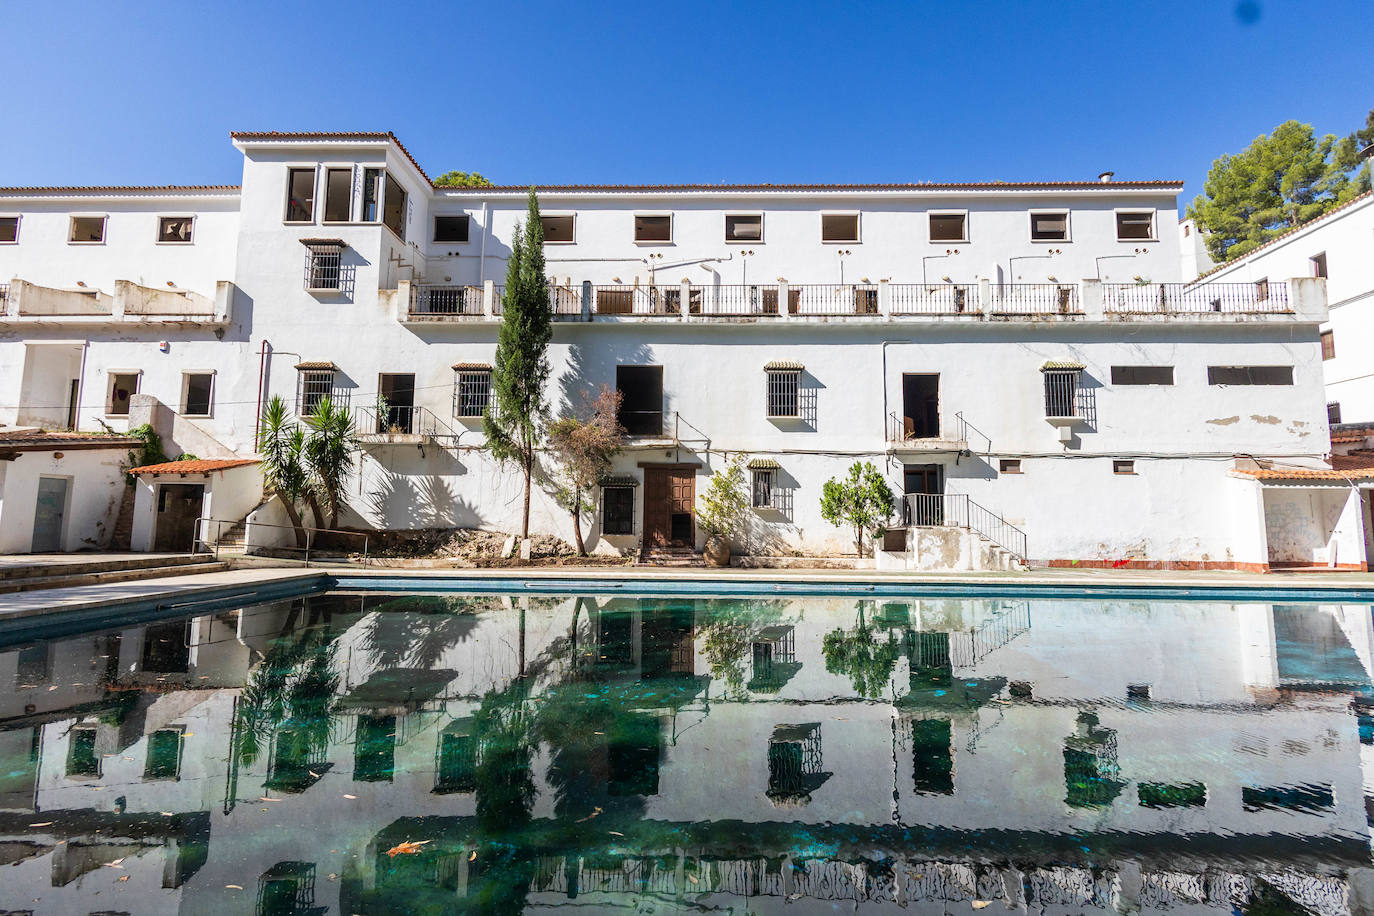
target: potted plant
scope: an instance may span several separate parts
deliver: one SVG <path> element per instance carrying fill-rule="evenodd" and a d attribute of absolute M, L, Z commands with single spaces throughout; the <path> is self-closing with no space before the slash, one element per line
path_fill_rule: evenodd
<path fill-rule="evenodd" d="M 732 550 L 731 539 L 747 509 L 748 503 L 742 459 L 738 457 L 713 474 L 699 501 L 696 520 L 707 536 L 704 552 L 706 562 L 711 566 L 724 567 L 729 565 Z"/>

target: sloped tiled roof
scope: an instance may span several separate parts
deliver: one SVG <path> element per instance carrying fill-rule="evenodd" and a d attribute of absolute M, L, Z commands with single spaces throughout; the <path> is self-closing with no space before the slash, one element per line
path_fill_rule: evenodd
<path fill-rule="evenodd" d="M 1219 264 L 1198 276 L 1194 282 L 1247 261 L 1260 252 L 1295 234 L 1303 231 L 1318 223 L 1337 215 L 1374 194 L 1374 189 L 1361 194 L 1344 203 L 1273 238 L 1242 256 Z"/>
<path fill-rule="evenodd" d="M 1367 456 L 1346 456 L 1336 455 L 1331 458 L 1332 469 L 1294 469 L 1290 468 L 1248 469 L 1237 469 L 1236 473 L 1262 480 L 1339 480 L 1343 481 L 1366 480 L 1374 480 L 1374 460 Z"/>
<path fill-rule="evenodd" d="M 388 140 L 394 143 L 426 181 L 432 184 L 432 180 L 392 131 L 378 132 L 292 132 L 270 131 L 231 131 L 231 140 L 258 141 L 358 140 L 377 141 Z"/>
<path fill-rule="evenodd" d="M 13 430 L 0 430 L 0 450 L 20 451 L 43 450 L 49 448 L 114 448 L 125 449 L 139 445 L 141 440 L 132 437 L 121 435 L 64 431 L 51 431 L 39 429 L 17 429 Z"/>
<path fill-rule="evenodd" d="M 861 191 L 992 190 L 1099 190 L 1180 189 L 1184 182 L 1177 180 L 1146 180 L 1142 181 L 1043 181 L 925 182 L 897 183 L 724 183 L 715 184 L 693 183 L 659 184 L 595 184 L 533 185 L 536 192 L 654 192 L 711 191 L 734 192 Z M 525 192 L 531 186 L 506 184 L 474 187 L 439 187 L 441 191 L 479 194 L 486 192 Z"/>
<path fill-rule="evenodd" d="M 240 185 L 110 185 L 108 186 L 22 186 L 0 187 L 0 194 L 8 195 L 29 194 L 139 193 L 188 193 L 214 191 L 241 191 Z"/>
<path fill-rule="evenodd" d="M 258 459 L 240 458 L 238 459 L 201 459 L 172 461 L 132 468 L 129 473 L 141 475 L 172 474 L 198 474 L 244 466 L 258 464 Z"/>

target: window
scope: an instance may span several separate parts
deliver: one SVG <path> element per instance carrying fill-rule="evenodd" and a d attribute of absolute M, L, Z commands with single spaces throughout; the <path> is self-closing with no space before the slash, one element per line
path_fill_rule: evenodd
<path fill-rule="evenodd" d="M 1330 402 L 1326 405 L 1327 409 L 1328 422 L 1331 426 L 1342 423 L 1341 416 L 1341 410 L 1339 402 Z"/>
<path fill-rule="evenodd" d="M 159 217 L 157 242 L 167 244 L 191 244 L 194 219 L 190 217 Z"/>
<path fill-rule="evenodd" d="M 962 242 L 967 241 L 967 213 L 930 213 L 929 218 L 929 237 L 931 242 Z"/>
<path fill-rule="evenodd" d="M 672 241 L 672 216 L 634 216 L 634 238 L 635 242 L 668 243 Z"/>
<path fill-rule="evenodd" d="M 470 220 L 468 215 L 453 215 L 451 216 L 435 216 L 434 221 L 434 241 L 446 243 L 464 243 L 469 242 Z"/>
<path fill-rule="evenodd" d="M 559 216 L 541 216 L 541 221 L 543 228 L 546 243 L 573 243 L 575 239 L 574 234 L 574 217 L 570 215 L 563 215 Z"/>
<path fill-rule="evenodd" d="M 1208 368 L 1208 385 L 1293 385 L 1293 368 L 1289 366 L 1213 366 Z"/>
<path fill-rule="evenodd" d="M 455 372 L 454 417 L 468 419 L 481 418 L 487 411 L 490 399 L 492 373 L 489 366 L 475 364 L 459 364 L 454 366 Z"/>
<path fill-rule="evenodd" d="M 622 397 L 618 419 L 628 436 L 653 437 L 663 436 L 663 368 L 659 366 L 636 366 L 620 365 L 616 371 L 616 386 Z"/>
<path fill-rule="evenodd" d="M 0 217 L 0 243 L 16 243 L 18 237 L 20 216 L 7 216 L 5 217 Z"/>
<path fill-rule="evenodd" d="M 66 773 L 67 778 L 80 777 L 100 778 L 101 773 L 101 758 L 96 749 L 97 730 L 93 727 L 82 727 L 72 729 L 69 734 L 69 743 Z"/>
<path fill-rule="evenodd" d="M 1113 473 L 1117 475 L 1135 475 L 1134 460 L 1113 460 Z"/>
<path fill-rule="evenodd" d="M 1116 212 L 1116 227 L 1118 240 L 1125 241 L 1154 240 L 1155 236 L 1154 231 L 1154 211 L 1140 211 L 1138 212 Z"/>
<path fill-rule="evenodd" d="M 774 504 L 774 488 L 775 468 L 755 468 L 751 470 L 752 484 L 752 508 L 772 508 Z"/>
<path fill-rule="evenodd" d="M 761 242 L 763 234 L 763 214 L 726 214 L 725 219 L 725 242 Z"/>
<path fill-rule="evenodd" d="M 382 222 L 388 228 L 400 239 L 404 241 L 408 213 L 407 208 L 407 194 L 399 182 L 388 172 L 385 177 L 385 195 L 383 203 L 383 211 Z"/>
<path fill-rule="evenodd" d="M 184 390 L 182 402 L 182 411 L 184 416 L 207 417 L 211 414 L 212 393 L 214 373 L 185 373 L 184 378 Z"/>
<path fill-rule="evenodd" d="M 629 535 L 633 533 L 634 487 L 626 485 L 614 485 L 602 487 L 602 501 L 603 509 L 602 532 L 606 535 Z"/>
<path fill-rule="evenodd" d="M 1080 381 L 1081 370 L 1073 369 L 1051 369 L 1043 371 L 1045 404 L 1045 416 L 1052 418 L 1077 418 L 1077 393 Z"/>
<path fill-rule="evenodd" d="M 73 216 L 70 221 L 70 230 L 69 241 L 73 243 L 101 243 L 104 239 L 106 216 Z"/>
<path fill-rule="evenodd" d="M 313 209 L 315 190 L 315 168 L 288 168 L 288 189 L 285 222 L 309 222 L 313 220 Z"/>
<path fill-rule="evenodd" d="M 1323 252 L 1310 258 L 1309 260 L 1313 277 L 1324 278 L 1328 277 L 1326 252 Z"/>
<path fill-rule="evenodd" d="M 1334 332 L 1329 330 L 1320 332 L 1321 352 L 1323 360 L 1328 360 L 1335 357 L 1334 338 Z"/>
<path fill-rule="evenodd" d="M 334 389 L 336 370 L 332 368 L 306 368 L 298 367 L 298 381 L 297 414 L 303 416 L 311 414 L 321 399 L 328 396 L 333 400 L 338 400 Z"/>
<path fill-rule="evenodd" d="M 367 168 L 364 172 L 362 211 L 362 222 L 376 222 L 378 218 L 378 207 L 382 194 L 383 169 Z"/>
<path fill-rule="evenodd" d="M 1174 371 L 1172 366 L 1111 366 L 1111 380 L 1113 385 L 1124 386 L 1157 385 L 1174 385 Z"/>
<path fill-rule="evenodd" d="M 350 220 L 351 214 L 352 184 L 352 168 L 329 168 L 326 173 L 326 198 L 324 216 L 324 222 L 346 222 Z"/>
<path fill-rule="evenodd" d="M 304 281 L 306 290 L 325 290 L 336 291 L 340 289 L 343 243 L 337 240 L 306 240 L 305 271 Z"/>
<path fill-rule="evenodd" d="M 1068 227 L 1069 215 L 1066 211 L 1030 213 L 1031 239 L 1035 241 L 1067 241 L 1069 237 Z"/>
<path fill-rule="evenodd" d="M 1267 278 L 1262 278 L 1256 281 L 1255 280 L 1256 294 L 1257 301 L 1266 301 L 1269 297 L 1269 282 Z"/>
<path fill-rule="evenodd" d="M 800 415 L 799 398 L 801 367 L 783 366 L 766 367 L 767 391 L 767 416 L 773 418 L 795 418 Z"/>
<path fill-rule="evenodd" d="M 182 754 L 183 732 L 182 727 L 173 727 L 157 730 L 148 737 L 144 779 L 178 779 Z"/>
<path fill-rule="evenodd" d="M 140 373 L 111 373 L 109 377 L 109 394 L 106 407 L 106 414 L 110 416 L 128 416 L 130 407 L 130 398 L 139 391 Z"/>
<path fill-rule="evenodd" d="M 999 462 L 999 472 L 1003 474 L 1022 474 L 1021 459 L 1001 459 Z"/>
<path fill-rule="evenodd" d="M 854 214 L 822 214 L 822 242 L 859 242 L 859 214 Z"/>
<path fill-rule="evenodd" d="M 1147 684 L 1129 684 L 1127 687 L 1127 697 L 1128 701 L 1148 701 L 1151 696 L 1151 687 Z"/>

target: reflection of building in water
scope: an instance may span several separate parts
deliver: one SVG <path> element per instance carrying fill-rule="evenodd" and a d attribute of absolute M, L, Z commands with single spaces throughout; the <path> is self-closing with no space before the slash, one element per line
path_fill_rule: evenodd
<path fill-rule="evenodd" d="M 1370 736 L 1370 607 L 928 600 L 872 603 L 837 598 L 754 602 L 331 595 L 0 650 L 0 746 L 0 847 L 10 888 L 40 887 L 55 912 L 107 909 L 105 864 L 119 859 L 143 911 L 380 912 L 506 890 L 537 906 L 569 901 L 611 909 L 633 895 L 694 899 L 706 908 L 737 906 L 740 898 L 883 905 L 1004 899 L 1009 905 L 1078 910 L 1182 906 L 1220 913 L 1269 893 L 1327 914 L 1358 911 L 1348 875 L 1370 863 L 1364 800 Z M 496 800 L 505 832 L 497 843 L 478 806 Z M 389 856 L 398 843 L 424 841 L 417 852 Z"/>

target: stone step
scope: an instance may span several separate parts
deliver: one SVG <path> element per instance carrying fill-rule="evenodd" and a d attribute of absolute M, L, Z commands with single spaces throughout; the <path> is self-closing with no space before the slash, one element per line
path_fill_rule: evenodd
<path fill-rule="evenodd" d="M 208 558 L 202 555 L 151 555 L 131 553 L 123 556 L 102 555 L 100 559 L 72 559 L 80 554 L 65 554 L 50 561 L 36 557 L 31 562 L 19 557 L 17 562 L 0 565 L 0 582 L 21 579 L 31 579 L 52 576 L 66 576 L 148 568 L 162 568 L 196 564 L 207 562 Z"/>
<path fill-rule="evenodd" d="M 216 561 L 209 557 L 195 557 L 193 561 L 160 566 L 134 566 L 129 568 L 81 573 L 62 573 L 26 578 L 13 578 L 0 580 L 0 594 L 13 593 L 55 588 L 104 584 L 162 577 L 172 577 L 222 571 L 232 568 L 229 563 Z"/>

